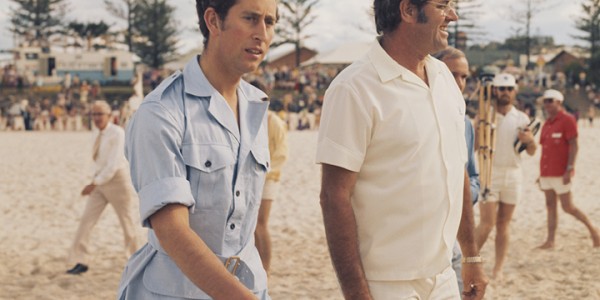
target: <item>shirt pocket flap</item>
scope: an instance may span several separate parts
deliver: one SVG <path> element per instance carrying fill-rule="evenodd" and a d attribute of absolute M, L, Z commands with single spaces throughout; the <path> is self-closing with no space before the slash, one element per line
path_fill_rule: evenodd
<path fill-rule="evenodd" d="M 230 145 L 207 145 L 190 144 L 182 146 L 182 154 L 184 162 L 187 165 L 207 173 L 215 171 L 231 165 L 235 163 L 235 158 L 229 146 Z"/>
<path fill-rule="evenodd" d="M 252 155 L 256 161 L 260 166 L 262 166 L 263 170 L 268 172 L 270 169 L 270 156 L 269 149 L 267 148 L 257 148 L 251 150 Z"/>

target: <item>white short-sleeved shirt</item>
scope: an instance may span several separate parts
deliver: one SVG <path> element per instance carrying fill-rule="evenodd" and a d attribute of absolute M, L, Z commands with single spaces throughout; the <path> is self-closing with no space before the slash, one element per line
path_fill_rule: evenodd
<path fill-rule="evenodd" d="M 124 154 L 124 144 L 125 134 L 122 128 L 109 122 L 104 130 L 97 130 L 93 139 L 95 141 L 99 134 L 101 136 L 97 158 L 94 160 L 93 183 L 97 185 L 103 185 L 109 182 L 116 175 L 119 170 L 128 170 L 128 163 Z"/>
<path fill-rule="evenodd" d="M 514 151 L 514 143 L 517 138 L 519 130 L 526 127 L 530 122 L 529 118 L 524 112 L 520 111 L 513 106 L 511 107 L 505 116 L 496 112 L 496 148 L 494 154 L 494 168 L 516 168 L 521 166 L 521 156 Z"/>
<path fill-rule="evenodd" d="M 443 63 L 429 56 L 425 60 L 429 86 L 414 74 L 394 61 L 377 42 L 369 53 L 339 74 L 326 92 L 318 140 L 317 162 L 341 167 L 359 173 L 351 199 L 357 223 L 360 254 L 367 278 L 371 280 L 407 280 L 429 277 L 441 272 L 449 265 L 461 215 L 465 166 L 467 155 L 465 136 L 465 103 L 452 75 Z"/>

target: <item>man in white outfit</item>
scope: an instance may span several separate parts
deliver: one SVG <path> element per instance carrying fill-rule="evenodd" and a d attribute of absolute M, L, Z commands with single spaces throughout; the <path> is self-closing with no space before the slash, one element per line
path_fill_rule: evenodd
<path fill-rule="evenodd" d="M 513 105 L 516 100 L 517 86 L 515 78 L 509 74 L 503 73 L 495 76 L 493 82 L 493 93 L 497 101 L 496 122 L 496 144 L 492 172 L 490 195 L 480 201 L 480 222 L 475 231 L 475 237 L 480 250 L 483 246 L 491 230 L 496 227 L 495 249 L 496 255 L 492 278 L 502 281 L 502 272 L 505 258 L 508 251 L 510 222 L 515 208 L 522 195 L 522 183 L 523 179 L 520 154 L 514 150 L 514 143 L 517 138 L 526 147 L 527 155 L 534 155 L 537 147 L 532 132 L 527 128 L 530 121 L 528 116 Z"/>
<path fill-rule="evenodd" d="M 111 109 L 106 101 L 97 101 L 92 105 L 91 114 L 94 124 L 99 130 L 97 134 L 93 148 L 94 170 L 94 175 L 91 183 L 85 186 L 81 193 L 83 195 L 89 195 L 74 241 L 69 254 L 69 264 L 76 264 L 66 273 L 76 275 L 86 272 L 88 268 L 86 257 L 89 252 L 89 241 L 91 231 L 96 224 L 107 204 L 111 204 L 117 214 L 124 233 L 124 245 L 128 256 L 134 253 L 138 247 L 133 215 L 133 204 L 136 197 L 131 182 L 127 160 L 124 155 L 124 130 L 110 122 Z"/>

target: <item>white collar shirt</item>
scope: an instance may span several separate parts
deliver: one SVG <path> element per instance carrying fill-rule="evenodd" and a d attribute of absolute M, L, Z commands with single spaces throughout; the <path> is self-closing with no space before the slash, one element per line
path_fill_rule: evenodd
<path fill-rule="evenodd" d="M 120 127 L 109 122 L 103 130 L 99 130 L 95 132 L 93 140 L 95 141 L 99 134 L 101 135 L 98 153 L 93 165 L 93 184 L 98 185 L 102 185 L 108 182 L 116 175 L 117 171 L 122 170 L 128 171 L 128 164 L 124 154 L 124 130 Z"/>
<path fill-rule="evenodd" d="M 530 122 L 528 117 L 524 112 L 520 111 L 511 105 L 509 110 L 504 116 L 500 113 L 496 113 L 496 148 L 494 154 L 494 168 L 516 168 L 521 166 L 521 156 L 514 151 L 514 143 L 517 138 L 519 130 L 526 127 Z"/>
<path fill-rule="evenodd" d="M 375 43 L 369 53 L 339 74 L 326 92 L 318 140 L 316 160 L 320 163 L 338 166 L 359 174 L 351 199 L 357 224 L 360 253 L 367 280 L 407 280 L 429 277 L 441 272 L 449 265 L 461 215 L 465 165 L 467 158 L 464 117 L 465 104 L 452 76 L 444 64 L 430 56 L 425 59 L 429 86 L 414 74 L 394 61 L 379 44 Z"/>

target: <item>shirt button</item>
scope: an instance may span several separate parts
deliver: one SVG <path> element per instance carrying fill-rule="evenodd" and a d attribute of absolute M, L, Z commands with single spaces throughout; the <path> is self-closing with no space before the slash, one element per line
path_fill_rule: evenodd
<path fill-rule="evenodd" d="M 240 192 L 239 190 L 235 192 L 235 195 L 239 197 L 241 193 Z"/>
<path fill-rule="evenodd" d="M 212 166 L 212 164 L 210 160 L 207 160 L 204 165 L 208 168 Z"/>
<path fill-rule="evenodd" d="M 235 224 L 231 223 L 233 224 L 230 224 L 230 229 L 233 230 L 235 229 Z"/>

